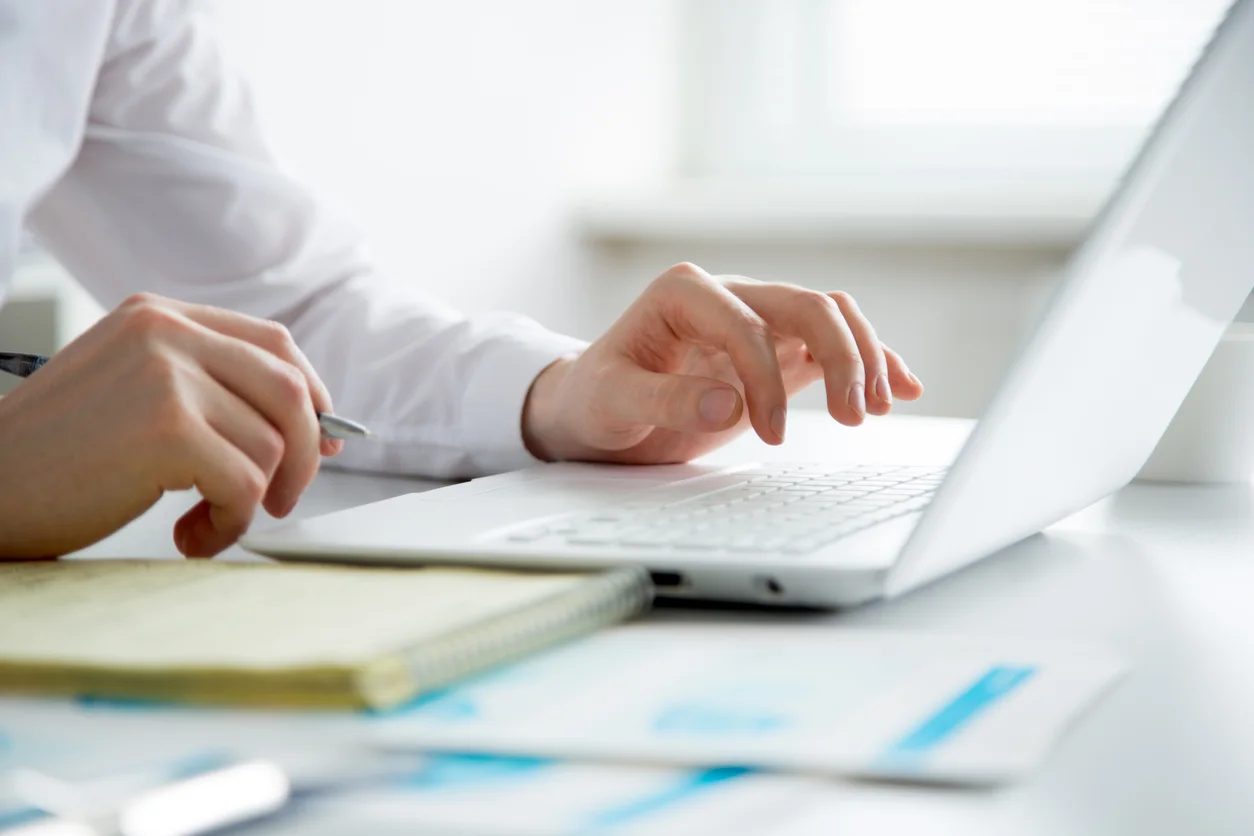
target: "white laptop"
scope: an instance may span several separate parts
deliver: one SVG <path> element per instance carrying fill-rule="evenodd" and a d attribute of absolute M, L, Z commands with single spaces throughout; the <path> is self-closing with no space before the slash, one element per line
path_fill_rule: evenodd
<path fill-rule="evenodd" d="M 249 534 L 245 547 L 283 559 L 401 563 L 441 562 L 562 568 L 642 565 L 651 570 L 662 595 L 820 606 L 846 605 L 901 593 L 1018 541 L 1112 493 L 1131 480 L 1149 456 L 1227 327 L 1254 287 L 1254 41 L 1254 0 L 1238 0 L 1070 263 L 1060 291 L 951 468 L 794 465 L 636 468 L 566 464 L 546 465 L 389 500 Z"/>

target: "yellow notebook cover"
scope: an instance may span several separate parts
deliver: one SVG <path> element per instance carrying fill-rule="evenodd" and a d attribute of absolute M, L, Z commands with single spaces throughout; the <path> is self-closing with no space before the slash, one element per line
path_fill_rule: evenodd
<path fill-rule="evenodd" d="M 540 573 L 454 568 L 359 568 L 194 561 L 69 560 L 60 562 L 0 563 L 0 690 L 25 693 L 70 694 L 223 704 L 311 707 L 390 707 L 465 676 L 636 615 L 649 607 L 653 589 L 644 570 L 620 569 L 597 573 Z"/>

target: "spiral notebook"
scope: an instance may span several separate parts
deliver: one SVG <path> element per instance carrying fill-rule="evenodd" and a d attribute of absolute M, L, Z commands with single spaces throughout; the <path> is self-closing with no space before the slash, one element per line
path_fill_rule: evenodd
<path fill-rule="evenodd" d="M 649 607 L 653 591 L 647 572 L 630 568 L 597 573 L 537 573 L 435 567 L 403 569 L 276 565 L 206 561 L 108 561 L 0 563 L 0 690 L 20 693 L 67 694 L 198 703 L 306 707 L 392 707 L 465 676 L 634 616 Z"/>

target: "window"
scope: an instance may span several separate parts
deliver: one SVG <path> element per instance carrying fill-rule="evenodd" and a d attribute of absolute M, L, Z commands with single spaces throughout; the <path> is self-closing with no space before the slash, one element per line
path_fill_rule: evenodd
<path fill-rule="evenodd" d="M 1118 174 L 1152 122 L 1172 96 L 1229 4 L 1229 0 L 750 0 L 687 0 L 683 14 L 684 76 L 683 168 L 686 175 L 719 179 L 824 177 L 914 188 L 927 183 L 1046 185 L 1064 183 L 1109 184 Z"/>

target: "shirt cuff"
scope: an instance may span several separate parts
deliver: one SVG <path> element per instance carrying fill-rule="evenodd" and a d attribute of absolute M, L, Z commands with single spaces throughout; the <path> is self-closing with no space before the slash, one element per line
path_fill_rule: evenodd
<path fill-rule="evenodd" d="M 483 352 L 464 390 L 462 401 L 462 423 L 464 443 L 476 472 L 487 474 L 519 469 L 541 463 L 527 449 L 522 436 L 522 417 L 524 405 L 532 384 L 539 373 L 557 360 L 580 352 L 588 346 L 586 342 L 551 332 L 537 326 L 534 330 L 501 337 L 482 347 Z"/>

